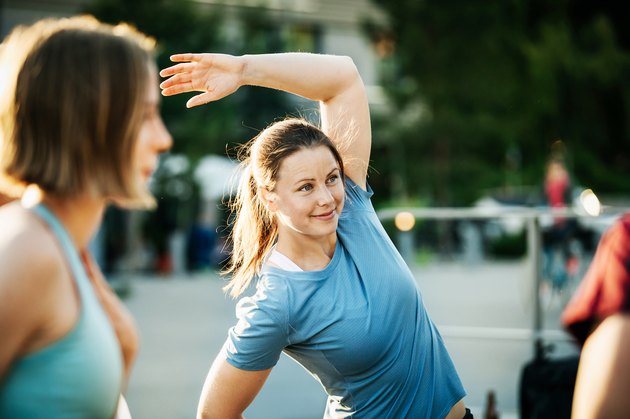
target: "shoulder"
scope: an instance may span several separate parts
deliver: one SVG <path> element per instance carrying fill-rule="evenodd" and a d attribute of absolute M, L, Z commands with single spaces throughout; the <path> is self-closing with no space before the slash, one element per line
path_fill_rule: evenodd
<path fill-rule="evenodd" d="M 291 273 L 285 275 L 276 273 L 263 272 L 256 283 L 256 288 L 254 293 L 241 298 L 236 305 L 236 315 L 239 320 L 246 320 L 248 324 L 269 325 L 273 324 L 281 329 L 286 328 L 290 322 L 292 307 L 293 295 L 294 291 L 289 277 Z"/>
<path fill-rule="evenodd" d="M 58 298 L 64 290 L 64 263 L 59 250 L 55 245 L 54 240 L 41 223 L 34 219 L 34 215 L 19 207 L 10 205 L 0 209 L 0 267 L 0 328 L 4 333 L 4 350 L 2 357 L 16 355 L 27 343 L 31 337 L 37 336 L 48 328 L 60 307 Z"/>
<path fill-rule="evenodd" d="M 575 390 L 574 406 L 579 406 L 577 410 L 588 415 L 607 417 L 616 417 L 619 412 L 626 411 L 630 405 L 627 398 L 627 389 L 630 384 L 630 359 L 627 355 L 630 350 L 630 315 L 616 314 L 605 319 L 588 338 L 581 352 L 578 374 Z"/>
<path fill-rule="evenodd" d="M 599 251 L 602 252 L 611 252 L 610 256 L 618 258 L 630 258 L 630 213 L 623 216 L 612 225 L 606 232 L 602 238 Z"/>
<path fill-rule="evenodd" d="M 630 240 L 630 213 L 626 213 L 619 219 L 611 229 L 612 233 L 617 235 L 620 239 L 626 241 L 626 242 Z"/>
<path fill-rule="evenodd" d="M 354 180 L 349 177 L 344 178 L 345 195 L 345 205 L 347 209 L 362 208 L 372 208 L 371 202 L 371 198 L 373 195 L 373 191 L 367 182 L 364 187 L 357 184 Z"/>
<path fill-rule="evenodd" d="M 52 235 L 35 215 L 29 211 L 16 204 L 10 204 L 0 208 L 0 237 L 0 287 L 3 291 L 10 287 L 13 295 L 25 295 L 37 299 L 45 297 L 45 293 L 54 285 L 64 268 L 63 257 Z"/>

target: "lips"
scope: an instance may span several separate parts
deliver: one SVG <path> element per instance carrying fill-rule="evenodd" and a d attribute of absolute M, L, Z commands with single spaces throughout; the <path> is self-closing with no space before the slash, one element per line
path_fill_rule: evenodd
<path fill-rule="evenodd" d="M 335 214 L 336 214 L 335 210 L 332 210 L 326 213 L 316 215 L 312 216 L 317 219 L 324 220 L 328 220 L 334 218 Z"/>
<path fill-rule="evenodd" d="M 153 175 L 154 171 L 154 169 L 152 168 L 147 168 L 142 171 L 144 177 L 148 179 L 149 178 Z"/>

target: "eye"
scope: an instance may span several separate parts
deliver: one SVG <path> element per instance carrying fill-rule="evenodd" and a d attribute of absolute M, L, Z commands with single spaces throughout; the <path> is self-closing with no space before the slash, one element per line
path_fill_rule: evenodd
<path fill-rule="evenodd" d="M 300 191 L 307 192 L 313 189 L 313 186 L 309 183 L 303 185 L 297 190 Z"/>
<path fill-rule="evenodd" d="M 339 178 L 340 177 L 336 174 L 332 175 L 327 179 L 327 181 L 329 184 L 333 184 L 337 182 Z"/>

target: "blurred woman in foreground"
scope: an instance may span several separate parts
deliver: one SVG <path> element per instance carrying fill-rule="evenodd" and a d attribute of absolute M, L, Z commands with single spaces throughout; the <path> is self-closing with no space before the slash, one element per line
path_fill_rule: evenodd
<path fill-rule="evenodd" d="M 157 163 L 158 155 L 170 147 L 172 141 L 160 118 L 156 70 L 152 56 L 153 41 L 127 25 L 109 26 L 89 17 L 40 21 L 28 27 L 17 27 L 7 38 L 0 49 L 0 67 L 3 83 L 0 94 L 0 161 L 1 191 L 22 198 L 0 208 L 0 381 L 0 418 L 109 418 L 126 415 L 124 401 L 121 397 L 138 345 L 137 335 L 132 318 L 108 285 L 87 250 L 88 243 L 97 230 L 106 206 L 111 203 L 128 207 L 149 207 L 153 202 L 146 183 Z"/>

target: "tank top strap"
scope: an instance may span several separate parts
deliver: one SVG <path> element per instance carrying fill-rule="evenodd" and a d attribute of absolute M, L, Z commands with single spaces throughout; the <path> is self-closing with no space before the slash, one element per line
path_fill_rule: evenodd
<path fill-rule="evenodd" d="M 90 295 L 91 286 L 84 267 L 77 250 L 69 234 L 63 225 L 55 215 L 43 204 L 39 204 L 31 209 L 44 220 L 49 225 L 60 244 L 70 266 L 73 278 L 77 284 L 82 300 L 85 301 Z"/>

